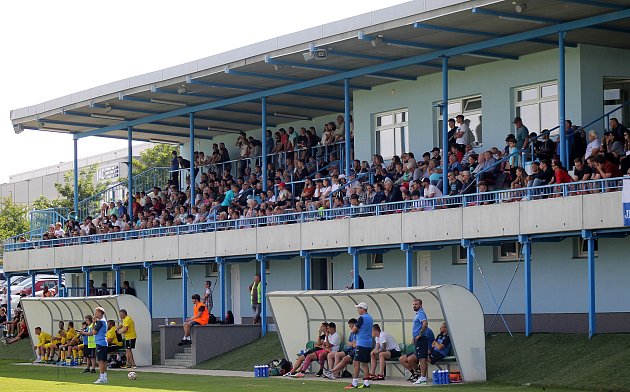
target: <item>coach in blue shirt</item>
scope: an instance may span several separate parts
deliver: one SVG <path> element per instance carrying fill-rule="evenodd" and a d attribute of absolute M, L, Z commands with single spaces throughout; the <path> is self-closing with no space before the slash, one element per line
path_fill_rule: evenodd
<path fill-rule="evenodd" d="M 412 326 L 412 335 L 415 348 L 415 354 L 420 366 L 420 376 L 414 384 L 426 384 L 427 380 L 427 368 L 428 348 L 429 346 L 427 334 L 428 325 L 426 313 L 422 307 L 422 299 L 415 299 L 413 302 L 413 309 L 416 313 Z"/>
<path fill-rule="evenodd" d="M 108 384 L 107 375 L 107 343 L 106 339 L 107 325 L 107 321 L 105 317 L 105 310 L 101 307 L 95 308 L 94 325 L 92 332 L 95 338 L 96 348 L 96 359 L 99 365 L 100 377 L 94 384 Z"/>
<path fill-rule="evenodd" d="M 367 311 L 368 307 L 365 301 L 355 305 L 360 316 L 358 317 L 357 322 L 351 332 L 356 334 L 356 347 L 353 365 L 353 377 L 352 384 L 347 387 L 358 388 L 358 378 L 360 366 L 366 378 L 369 373 L 368 365 L 372 359 L 370 355 L 372 348 L 372 334 L 373 320 Z M 364 386 L 369 388 L 369 380 L 364 377 Z"/>

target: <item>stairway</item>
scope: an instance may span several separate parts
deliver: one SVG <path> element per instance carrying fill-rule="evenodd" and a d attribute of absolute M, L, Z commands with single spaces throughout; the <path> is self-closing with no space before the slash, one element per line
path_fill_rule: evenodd
<path fill-rule="evenodd" d="M 192 347 L 188 346 L 183 348 L 183 352 L 179 352 L 175 354 L 174 358 L 167 358 L 165 361 L 165 366 L 171 367 L 186 368 L 193 366 L 192 361 L 192 355 L 191 348 Z"/>

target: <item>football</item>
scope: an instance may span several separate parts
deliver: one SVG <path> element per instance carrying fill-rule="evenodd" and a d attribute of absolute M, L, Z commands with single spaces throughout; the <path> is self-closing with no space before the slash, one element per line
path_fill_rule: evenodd
<path fill-rule="evenodd" d="M 135 372 L 129 372 L 128 375 L 128 379 L 131 380 L 135 380 L 137 377 L 137 373 Z"/>

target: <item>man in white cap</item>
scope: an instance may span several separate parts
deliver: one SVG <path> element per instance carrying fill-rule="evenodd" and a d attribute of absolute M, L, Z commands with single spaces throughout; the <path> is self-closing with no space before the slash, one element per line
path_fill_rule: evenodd
<path fill-rule="evenodd" d="M 107 326 L 107 321 L 105 317 L 105 310 L 101 307 L 95 307 L 94 326 L 91 333 L 95 336 L 96 348 L 96 359 L 98 363 L 100 375 L 99 379 L 93 383 L 97 384 L 108 384 L 107 373 L 107 346 L 108 346 L 106 338 Z"/>
<path fill-rule="evenodd" d="M 359 315 L 357 322 L 351 332 L 356 334 L 356 345 L 357 343 L 353 364 L 353 382 L 344 389 L 363 388 L 368 388 L 370 385 L 367 377 L 369 373 L 369 364 L 371 360 L 372 342 L 372 335 L 373 319 L 368 313 L 368 306 L 365 302 L 361 302 L 355 306 Z M 358 383 L 358 378 L 360 367 L 363 371 L 364 375 L 363 385 L 359 386 Z"/>

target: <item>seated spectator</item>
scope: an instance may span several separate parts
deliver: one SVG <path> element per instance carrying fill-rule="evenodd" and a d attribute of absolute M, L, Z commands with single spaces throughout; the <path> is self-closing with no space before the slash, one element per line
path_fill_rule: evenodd
<path fill-rule="evenodd" d="M 457 173 L 451 171 L 447 174 L 447 178 L 449 183 L 449 191 L 448 195 L 451 196 L 456 196 L 460 194 L 463 186 L 462 182 L 457 178 Z"/>
<path fill-rule="evenodd" d="M 545 159 L 539 163 L 534 161 L 532 164 L 532 174 L 528 178 L 528 187 L 536 187 L 546 185 L 550 182 L 553 176 L 553 170 L 549 167 L 550 165 L 549 161 Z"/>
<path fill-rule="evenodd" d="M 627 174 L 630 169 L 630 130 L 626 129 L 624 132 L 624 154 L 620 159 L 620 170 L 622 173 Z"/>
<path fill-rule="evenodd" d="M 451 346 L 451 342 L 450 337 L 448 334 L 446 323 L 442 323 L 440 327 L 440 332 L 432 343 L 429 349 L 429 359 L 431 364 L 438 362 L 450 354 Z"/>
<path fill-rule="evenodd" d="M 191 345 L 190 333 L 193 326 L 200 325 L 207 325 L 209 321 L 209 314 L 208 310 L 203 303 L 200 298 L 199 294 L 193 294 L 191 298 L 192 298 L 193 308 L 193 316 L 185 320 L 183 324 L 184 332 L 184 336 L 178 344 L 180 346 Z"/>
<path fill-rule="evenodd" d="M 601 143 L 598 137 L 597 131 L 591 129 L 588 134 L 589 142 L 587 145 L 585 154 L 583 159 L 586 159 L 592 156 L 596 156 L 601 150 Z"/>
<path fill-rule="evenodd" d="M 5 342 L 6 345 L 15 343 L 21 340 L 26 339 L 30 336 L 28 330 L 24 317 L 23 316 L 18 319 L 17 326 L 15 336 L 11 337 L 10 338 L 11 334 L 7 335 Z"/>
<path fill-rule="evenodd" d="M 424 190 L 424 198 L 432 198 L 441 197 L 442 193 L 440 189 L 436 186 L 432 184 L 429 178 L 424 178 L 422 181 L 423 186 Z"/>
<path fill-rule="evenodd" d="M 460 175 L 460 179 L 462 183 L 462 188 L 460 192 L 462 195 L 475 193 L 476 192 L 476 188 L 475 181 L 472 177 L 471 172 L 467 170 L 464 170 Z"/>
<path fill-rule="evenodd" d="M 35 363 L 39 363 L 47 361 L 46 353 L 47 351 L 46 345 L 50 343 L 52 338 L 51 334 L 43 331 L 41 327 L 37 326 L 34 330 L 36 335 L 38 339 L 38 343 L 34 345 L 34 349 L 36 353 L 36 358 Z"/>
<path fill-rule="evenodd" d="M 555 152 L 556 148 L 555 142 L 550 139 L 549 134 L 549 130 L 544 129 L 541 134 L 542 141 L 536 146 L 535 153 L 536 157 L 540 160 L 544 159 L 548 159 L 548 160 L 552 159 Z"/>
<path fill-rule="evenodd" d="M 605 152 L 613 156 L 617 159 L 623 156 L 625 156 L 625 152 L 623 143 L 617 139 L 616 133 L 612 131 L 604 132 L 604 148 Z"/>
<path fill-rule="evenodd" d="M 116 325 L 115 320 L 108 320 L 107 323 L 106 342 L 107 340 L 107 352 L 115 352 L 123 347 L 122 338 L 121 336 L 117 334 Z"/>
<path fill-rule="evenodd" d="M 612 162 L 612 157 L 608 154 L 604 156 L 599 155 L 594 158 L 595 168 L 594 173 L 592 177 L 594 179 L 603 179 L 621 177 L 622 174 L 617 165 Z"/>
<path fill-rule="evenodd" d="M 568 173 L 566 169 L 562 167 L 561 161 L 554 159 L 551 164 L 552 170 L 554 171 L 554 175 L 549 183 L 552 184 L 556 184 L 569 183 L 573 181 L 571 176 Z"/>
<path fill-rule="evenodd" d="M 397 342 L 393 336 L 385 331 L 381 331 L 380 325 L 374 323 L 372 330 L 372 335 L 375 340 L 375 346 L 371 353 L 370 375 L 365 376 L 371 380 L 385 380 L 385 362 L 388 360 L 395 360 L 401 357 L 401 351 Z M 376 374 L 377 361 L 379 366 L 379 373 Z"/>
<path fill-rule="evenodd" d="M 317 360 L 319 356 L 319 352 L 325 350 L 323 346 L 328 332 L 328 323 L 324 322 L 319 326 L 318 337 L 314 344 L 313 348 L 299 354 L 297 359 L 293 365 L 292 369 L 283 376 L 289 377 L 304 378 L 304 373 L 312 361 Z M 323 374 L 323 372 L 319 375 Z"/>
<path fill-rule="evenodd" d="M 334 352 L 330 352 L 327 357 L 328 365 L 328 370 L 324 370 L 323 374 L 326 378 L 334 380 L 335 379 L 342 376 L 347 365 L 353 362 L 356 346 L 356 334 L 351 332 L 345 345 L 345 349 L 342 351 Z M 348 330 L 352 331 L 357 321 L 355 318 L 351 318 L 348 322 Z"/>
<path fill-rule="evenodd" d="M 516 167 L 516 175 L 514 179 L 511 183 L 511 189 L 514 189 L 523 188 L 527 186 L 527 173 L 526 173 L 524 168 L 520 167 Z"/>

